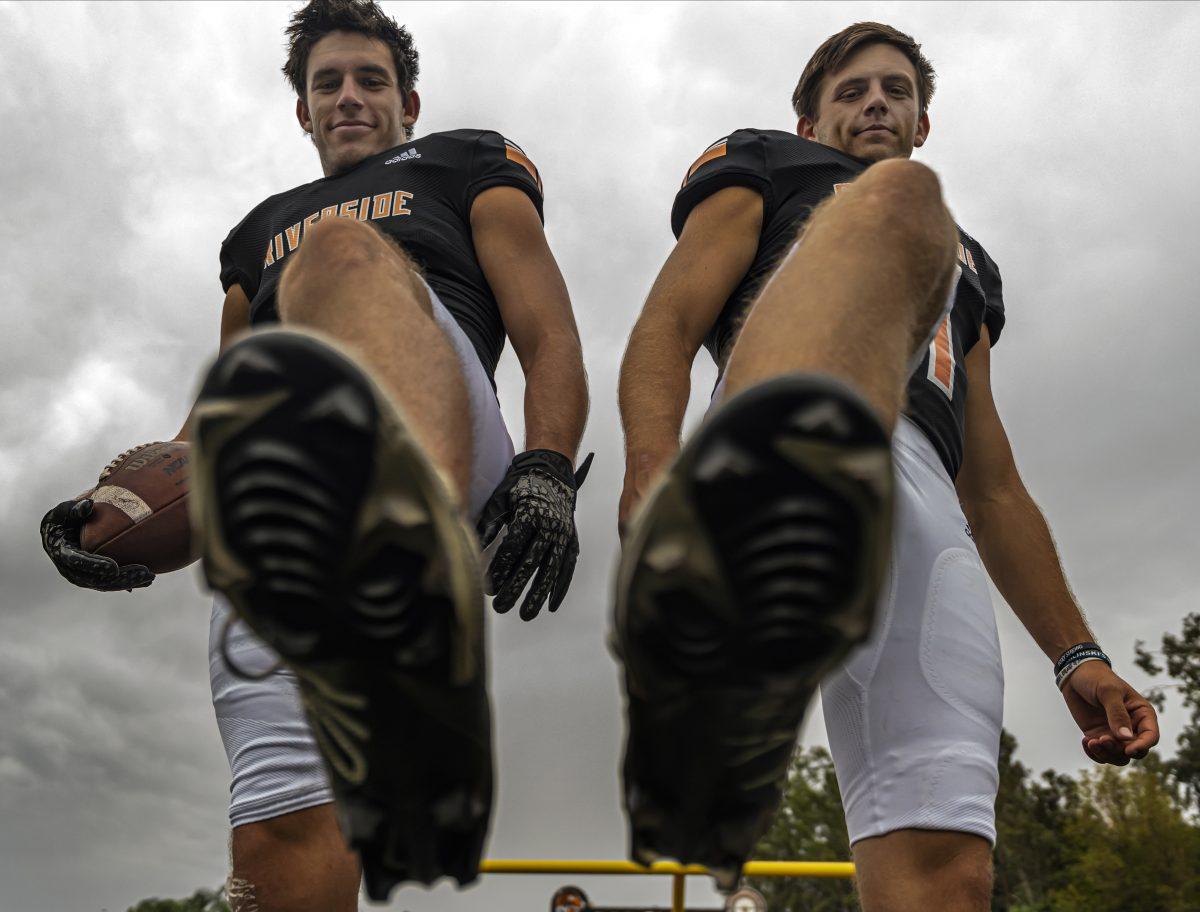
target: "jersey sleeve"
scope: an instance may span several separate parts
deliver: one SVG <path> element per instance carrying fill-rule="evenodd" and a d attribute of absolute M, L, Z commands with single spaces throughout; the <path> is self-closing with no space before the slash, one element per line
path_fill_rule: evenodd
<path fill-rule="evenodd" d="M 485 190 L 497 186 L 511 186 L 521 190 L 530 198 L 543 222 L 543 187 L 538 169 L 519 146 L 495 132 L 485 131 L 480 134 L 474 145 L 469 171 L 465 202 L 468 214 L 476 197 Z"/>
<path fill-rule="evenodd" d="M 769 204 L 770 182 L 764 144 L 758 135 L 747 131 L 738 131 L 711 144 L 688 169 L 671 211 L 672 232 L 679 237 L 692 210 L 707 197 L 728 186 L 745 186 L 760 192 Z"/>
<path fill-rule="evenodd" d="M 980 283 L 985 295 L 985 303 L 984 322 L 988 329 L 991 345 L 994 346 L 998 341 L 1005 324 L 1005 312 L 1002 293 L 1002 281 L 997 265 L 981 247 L 982 259 L 980 274 Z"/>
<path fill-rule="evenodd" d="M 262 269 L 265 248 L 260 239 L 253 238 L 256 220 L 253 211 L 233 228 L 223 242 L 220 251 L 220 281 L 226 294 L 235 283 L 240 286 L 247 297 L 252 299 L 257 292 Z"/>

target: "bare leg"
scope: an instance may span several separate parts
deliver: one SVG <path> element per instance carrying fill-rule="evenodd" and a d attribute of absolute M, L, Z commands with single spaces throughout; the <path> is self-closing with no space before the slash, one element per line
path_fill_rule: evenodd
<path fill-rule="evenodd" d="M 311 327 L 333 337 L 358 355 L 402 410 L 409 427 L 429 457 L 451 483 L 455 497 L 462 503 L 469 488 L 472 446 L 467 393 L 460 362 L 448 339 L 433 318 L 430 300 L 414 266 L 400 248 L 371 227 L 352 220 L 336 218 L 317 223 L 285 271 L 278 290 L 280 315 L 283 322 Z"/>
<path fill-rule="evenodd" d="M 909 829 L 859 841 L 853 848 L 859 894 L 864 912 L 927 912 L 934 909 L 944 912 L 986 912 L 990 908 L 992 884 L 991 846 L 983 837 L 960 832 L 915 830 Z"/>
<path fill-rule="evenodd" d="M 906 160 L 888 160 L 872 166 L 862 176 L 820 207 L 805 227 L 801 242 L 792 248 L 754 304 L 733 351 L 726 372 L 726 388 L 730 395 L 784 372 L 809 371 L 830 374 L 854 386 L 876 410 L 887 429 L 893 428 L 901 408 L 910 358 L 930 334 L 946 300 L 956 260 L 957 230 L 942 200 L 938 178 L 928 167 Z"/>
<path fill-rule="evenodd" d="M 360 874 L 357 856 L 346 847 L 334 815 L 332 804 L 326 804 L 235 828 L 232 837 L 233 870 L 226 888 L 232 912 L 306 912 L 318 909 L 328 912 L 353 912 L 357 909 Z"/>

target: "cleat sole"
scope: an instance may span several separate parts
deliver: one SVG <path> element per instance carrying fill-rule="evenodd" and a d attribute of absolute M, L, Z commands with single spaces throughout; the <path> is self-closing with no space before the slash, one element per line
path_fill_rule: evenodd
<path fill-rule="evenodd" d="M 316 334 L 288 329 L 258 332 L 233 345 L 209 372 L 193 415 L 193 525 L 202 544 L 204 573 L 211 587 L 223 593 L 235 611 L 297 674 L 305 711 L 330 775 L 344 837 L 360 855 L 370 898 L 383 901 L 403 881 L 430 883 L 447 874 L 465 885 L 476 877 L 490 816 L 493 785 L 491 731 L 484 652 L 482 576 L 477 546 L 444 487 L 387 397 L 334 343 Z M 448 821 L 448 806 L 465 815 Z"/>
<path fill-rule="evenodd" d="M 889 438 L 868 407 L 842 385 L 816 376 L 788 375 L 754 387 L 717 408 L 683 450 L 636 519 L 619 567 L 613 648 L 624 665 L 628 727 L 623 777 L 633 859 L 668 857 L 709 867 L 722 890 L 734 890 L 742 866 L 774 815 L 805 709 L 821 678 L 869 634 L 890 551 L 893 482 Z"/>

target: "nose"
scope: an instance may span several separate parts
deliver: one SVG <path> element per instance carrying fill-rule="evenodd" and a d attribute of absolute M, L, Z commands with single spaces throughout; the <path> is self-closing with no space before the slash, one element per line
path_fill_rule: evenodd
<path fill-rule="evenodd" d="M 868 92 L 866 99 L 865 113 L 880 115 L 886 113 L 889 109 L 888 98 L 881 82 L 879 83 L 872 83 Z"/>
<path fill-rule="evenodd" d="M 360 93 L 360 88 L 355 80 L 351 78 L 347 78 L 342 81 L 341 88 L 337 102 L 337 107 L 343 110 L 349 108 L 361 108 L 363 105 Z"/>

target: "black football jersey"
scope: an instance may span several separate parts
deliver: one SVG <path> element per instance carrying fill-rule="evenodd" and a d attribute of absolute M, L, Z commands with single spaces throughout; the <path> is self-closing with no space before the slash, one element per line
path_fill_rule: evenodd
<path fill-rule="evenodd" d="M 528 194 L 542 217 L 542 187 L 537 169 L 517 146 L 494 131 L 459 130 L 425 135 L 363 160 L 350 171 L 321 179 L 270 197 L 252 210 L 226 237 L 220 252 L 222 286 L 227 291 L 234 284 L 240 285 L 251 302 L 251 322 L 256 325 L 278 320 L 275 291 L 282 267 L 314 224 L 324 218 L 341 217 L 371 222 L 397 241 L 419 265 L 427 281 L 471 341 L 489 376 L 493 375 L 506 338 L 498 305 L 475 256 L 469 217 L 473 201 L 483 190 L 500 185 L 515 186 Z"/>
<path fill-rule="evenodd" d="M 758 252 L 749 270 L 730 297 L 704 342 L 722 372 L 748 307 L 813 210 L 824 199 L 863 172 L 870 164 L 815 142 L 782 131 L 742 129 L 712 144 L 690 168 L 672 206 L 672 229 L 678 238 L 692 209 L 710 194 L 734 184 L 759 190 L 765 202 Z M 962 464 L 966 381 L 964 358 L 980 337 L 981 328 L 986 322 L 993 345 L 999 337 L 1005 321 L 1000 273 L 980 244 L 960 229 L 959 258 L 962 274 L 956 289 L 954 306 L 908 385 L 906 413 L 934 443 L 952 479 Z"/>

